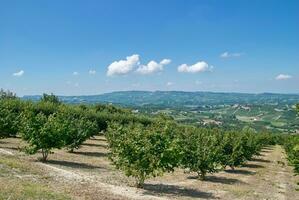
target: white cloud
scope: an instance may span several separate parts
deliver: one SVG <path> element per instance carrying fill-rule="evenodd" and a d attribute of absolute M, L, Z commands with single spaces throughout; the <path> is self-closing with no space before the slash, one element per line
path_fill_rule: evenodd
<path fill-rule="evenodd" d="M 76 72 L 73 72 L 74 77 L 75 76 L 79 75 L 79 73 L 75 71 Z"/>
<path fill-rule="evenodd" d="M 171 82 L 167 82 L 166 84 L 167 86 L 171 86 L 175 83 Z"/>
<path fill-rule="evenodd" d="M 291 75 L 283 74 L 279 74 L 278 77 L 277 75 L 275 79 L 278 80 L 285 80 L 290 79 L 293 77 Z"/>
<path fill-rule="evenodd" d="M 169 59 L 164 59 L 158 63 L 154 61 L 150 61 L 147 65 L 143 65 L 139 66 L 139 68 L 135 71 L 141 74 L 151 74 L 157 72 L 162 71 L 164 66 L 170 64 L 171 60 Z"/>
<path fill-rule="evenodd" d="M 194 73 L 198 73 L 207 71 L 211 71 L 213 67 L 208 65 L 207 63 L 203 61 L 200 61 L 194 64 L 195 65 L 188 66 L 187 64 L 183 64 L 178 67 L 178 72 Z"/>
<path fill-rule="evenodd" d="M 134 55 L 126 57 L 126 60 L 123 60 L 115 61 L 108 66 L 107 76 L 120 75 L 124 75 L 132 71 L 135 67 L 139 65 L 140 61 L 139 60 L 139 55 L 135 54 Z"/>
<path fill-rule="evenodd" d="M 223 58 L 238 57 L 239 57 L 243 54 L 241 53 L 233 53 L 225 52 L 221 54 L 220 57 Z"/>
<path fill-rule="evenodd" d="M 89 74 L 91 75 L 95 75 L 96 74 L 96 70 L 91 69 L 90 71 L 89 69 Z"/>
<path fill-rule="evenodd" d="M 171 63 L 171 60 L 169 59 L 163 59 L 160 63 L 160 64 L 165 65 L 167 65 Z"/>
<path fill-rule="evenodd" d="M 13 76 L 19 77 L 23 76 L 25 72 L 23 71 L 25 70 L 20 70 L 20 71 L 13 73 Z"/>

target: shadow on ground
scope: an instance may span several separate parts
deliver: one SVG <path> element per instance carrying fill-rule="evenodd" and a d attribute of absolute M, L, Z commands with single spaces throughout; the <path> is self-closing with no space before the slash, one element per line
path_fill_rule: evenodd
<path fill-rule="evenodd" d="M 253 168 L 266 168 L 264 166 L 257 164 L 245 163 L 247 164 L 243 164 L 242 167 Z"/>
<path fill-rule="evenodd" d="M 174 196 L 178 195 L 179 196 L 191 197 L 195 198 L 214 199 L 216 198 L 212 195 L 212 193 L 207 192 L 203 192 L 195 189 L 185 188 L 178 186 L 174 185 L 158 184 L 145 184 L 144 186 L 144 190 L 147 190 L 143 193 L 153 195 L 157 194 L 161 195 L 162 194 L 168 194 Z"/>
<path fill-rule="evenodd" d="M 107 153 L 97 152 L 73 152 L 73 154 L 84 155 L 85 156 L 100 157 L 106 157 L 109 155 Z"/>
<path fill-rule="evenodd" d="M 240 184 L 244 183 L 244 182 L 237 179 L 231 178 L 222 177 L 214 176 L 206 176 L 205 180 L 203 181 L 217 183 L 226 184 L 230 184 L 228 185 L 235 184 Z M 198 179 L 198 176 L 188 176 L 190 177 L 186 177 L 189 179 Z M 199 179 L 198 181 L 200 181 Z"/>
<path fill-rule="evenodd" d="M 227 170 L 223 170 L 227 173 L 234 174 L 249 175 L 253 175 L 257 173 L 255 172 L 241 169 L 236 169 L 234 170 L 231 169 Z"/>
<path fill-rule="evenodd" d="M 108 141 L 104 138 L 90 138 L 90 140 L 103 141 L 105 142 Z"/>
<path fill-rule="evenodd" d="M 262 162 L 266 163 L 270 163 L 271 161 L 259 158 L 254 158 L 250 161 Z"/>
<path fill-rule="evenodd" d="M 101 147 L 106 148 L 109 146 L 105 144 L 96 144 L 88 143 L 84 143 L 83 146 L 87 146 L 96 147 Z"/>
<path fill-rule="evenodd" d="M 3 148 L 17 151 L 21 151 L 21 148 L 15 147 L 3 147 Z"/>
<path fill-rule="evenodd" d="M 49 160 L 45 163 L 57 165 L 64 166 L 72 168 L 85 169 L 95 169 L 100 168 L 102 167 L 90 165 L 88 164 L 75 162 L 69 161 L 52 160 Z"/>
<path fill-rule="evenodd" d="M 262 149 L 259 154 L 260 155 L 264 155 L 261 153 L 268 153 L 272 151 L 273 150 L 267 149 Z"/>

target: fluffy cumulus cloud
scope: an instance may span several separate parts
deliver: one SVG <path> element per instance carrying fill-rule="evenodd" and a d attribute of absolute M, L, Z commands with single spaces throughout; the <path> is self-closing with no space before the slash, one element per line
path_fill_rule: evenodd
<path fill-rule="evenodd" d="M 90 71 L 89 69 L 89 74 L 91 75 L 95 75 L 96 74 L 96 70 L 91 69 Z"/>
<path fill-rule="evenodd" d="M 25 70 L 21 70 L 12 74 L 14 75 L 12 76 L 19 77 L 23 76 L 25 72 L 23 71 Z"/>
<path fill-rule="evenodd" d="M 187 64 L 183 64 L 178 67 L 178 72 L 191 73 L 199 73 L 207 71 L 211 71 L 213 67 L 208 65 L 207 63 L 203 61 L 200 61 L 198 62 L 193 65 L 188 66 Z"/>
<path fill-rule="evenodd" d="M 290 79 L 293 77 L 291 75 L 285 74 L 279 74 L 278 77 L 277 75 L 275 79 L 278 80 L 285 80 Z"/>
<path fill-rule="evenodd" d="M 221 54 L 220 57 L 223 58 L 239 57 L 243 54 L 241 53 L 233 53 L 225 52 Z"/>
<path fill-rule="evenodd" d="M 78 76 L 79 74 L 79 73 L 75 71 L 76 72 L 73 72 L 74 77 L 75 76 Z"/>
<path fill-rule="evenodd" d="M 156 61 L 150 61 L 147 65 L 143 65 L 139 66 L 137 70 L 136 71 L 137 73 L 144 74 L 151 74 L 156 72 L 163 71 L 163 67 L 166 65 L 170 64 L 171 60 L 169 59 L 163 59 L 163 60 L 159 62 L 161 63 L 154 62 Z"/>
<path fill-rule="evenodd" d="M 134 55 L 126 57 L 126 59 L 124 60 L 115 61 L 108 66 L 107 76 L 119 75 L 123 75 L 127 74 L 133 70 L 134 68 L 140 64 L 139 57 L 139 55 L 135 54 Z"/>

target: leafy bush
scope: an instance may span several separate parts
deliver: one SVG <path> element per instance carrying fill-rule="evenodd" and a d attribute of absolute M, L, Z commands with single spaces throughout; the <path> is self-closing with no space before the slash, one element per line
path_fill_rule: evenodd
<path fill-rule="evenodd" d="M 242 141 L 242 133 L 235 132 L 231 131 L 226 131 L 223 135 L 221 143 L 222 148 L 221 154 L 221 158 L 220 160 L 223 167 L 224 169 L 227 165 L 233 169 L 243 164 L 246 160 L 245 156 L 244 155 L 244 151 Z"/>
<path fill-rule="evenodd" d="M 124 172 L 128 176 L 136 177 L 138 187 L 142 187 L 146 178 L 161 175 L 165 172 L 173 171 L 174 169 L 179 163 L 180 152 L 177 151 L 178 141 L 175 136 L 173 130 L 175 127 L 171 124 L 163 124 L 159 123 L 153 124 L 147 127 L 139 123 L 131 123 L 128 125 L 124 125 L 117 123 L 111 123 L 106 134 L 111 152 L 110 157 L 116 167 Z"/>
<path fill-rule="evenodd" d="M 62 132 L 63 128 L 55 116 L 55 113 L 48 116 L 42 113 L 38 113 L 36 116 L 32 111 L 27 111 L 22 114 L 22 121 L 21 134 L 22 138 L 28 143 L 28 147 L 26 148 L 26 152 L 30 154 L 34 154 L 41 150 L 42 154 L 42 161 L 46 161 L 49 153 L 51 153 L 51 150 L 55 148 L 59 148 L 63 147 Z"/>
<path fill-rule="evenodd" d="M 290 136 L 287 136 L 284 143 L 284 147 L 288 156 L 288 159 L 290 163 L 294 168 L 295 173 L 298 175 L 299 173 L 299 135 L 294 135 Z"/>
<path fill-rule="evenodd" d="M 289 135 L 284 137 L 284 147 L 288 157 L 287 157 L 289 162 L 294 168 L 295 174 L 298 175 L 299 173 L 299 135 Z M 299 115 L 299 104 L 298 105 L 297 103 L 296 108 Z"/>
<path fill-rule="evenodd" d="M 16 136 L 18 132 L 20 120 L 20 115 L 24 108 L 24 103 L 17 99 L 4 99 L 0 100 L 0 138 L 8 137 L 12 136 Z"/>
<path fill-rule="evenodd" d="M 49 102 L 55 104 L 61 104 L 61 103 L 58 97 L 53 94 L 45 94 L 45 92 L 41 98 L 41 102 Z"/>
<path fill-rule="evenodd" d="M 184 129 L 184 132 L 180 136 L 182 141 L 181 146 L 183 152 L 183 156 L 181 164 L 183 168 L 188 168 L 191 172 L 196 172 L 201 180 L 204 180 L 207 173 L 212 173 L 217 172 L 220 168 L 220 158 L 222 149 L 220 143 L 220 135 L 217 129 L 208 129 L 189 127 Z"/>
<path fill-rule="evenodd" d="M 56 115 L 57 121 L 60 125 L 61 129 L 60 129 L 62 137 L 63 137 L 64 146 L 68 148 L 72 153 L 74 149 L 78 149 L 82 143 L 92 136 L 97 132 L 97 124 L 93 121 L 90 120 L 81 113 L 76 111 L 75 109 L 74 109 L 66 107 L 60 109 L 60 110 Z"/>

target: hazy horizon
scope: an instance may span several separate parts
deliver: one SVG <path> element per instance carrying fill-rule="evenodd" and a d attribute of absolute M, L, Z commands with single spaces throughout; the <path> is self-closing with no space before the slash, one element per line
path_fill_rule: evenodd
<path fill-rule="evenodd" d="M 201 90 L 193 91 L 174 90 L 152 90 L 154 91 L 146 90 L 119 90 L 117 91 L 113 91 L 100 93 L 92 94 L 85 94 L 79 95 L 81 94 L 75 95 L 71 95 L 57 94 L 53 93 L 54 95 L 59 96 L 71 97 L 72 96 L 92 96 L 103 95 L 112 93 L 123 92 L 180 92 L 195 93 L 199 92 L 208 93 L 216 93 L 233 94 L 245 94 L 254 95 L 265 94 L 269 94 L 288 95 L 299 95 L 299 93 L 284 93 L 266 92 L 255 93 L 239 92 L 228 92 L 222 91 L 224 92 L 218 91 L 220 92 L 210 91 L 199 91 Z M 31 96 L 41 96 L 45 93 L 43 93 L 39 94 L 27 94 L 21 95 L 23 96 L 18 95 L 16 95 L 20 97 Z M 50 93 L 46 93 L 47 94 L 52 94 Z"/>

